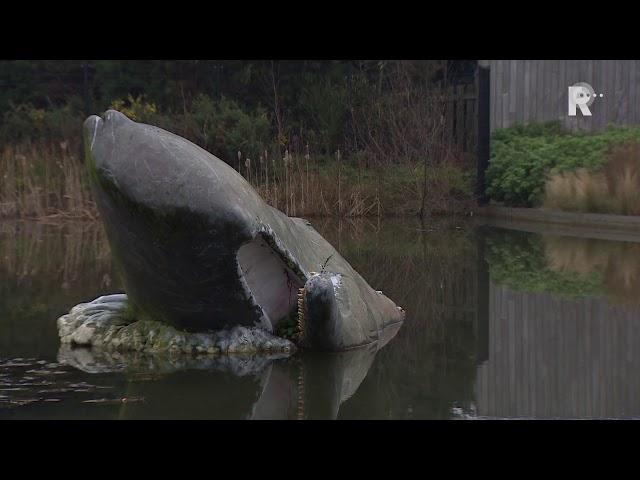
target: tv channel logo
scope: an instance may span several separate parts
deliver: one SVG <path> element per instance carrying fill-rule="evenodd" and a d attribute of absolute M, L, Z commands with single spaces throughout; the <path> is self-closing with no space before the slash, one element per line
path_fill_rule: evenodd
<path fill-rule="evenodd" d="M 583 116 L 593 116 L 589 108 L 593 103 L 598 95 L 595 92 L 592 86 L 585 82 L 580 82 L 568 87 L 568 116 L 576 116 L 578 108 Z M 600 93 L 599 97 L 604 97 L 604 93 Z"/>

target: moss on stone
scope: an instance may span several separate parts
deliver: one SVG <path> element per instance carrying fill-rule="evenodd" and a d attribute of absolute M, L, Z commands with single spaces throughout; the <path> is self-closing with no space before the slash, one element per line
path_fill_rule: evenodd
<path fill-rule="evenodd" d="M 292 341 L 296 339 L 299 333 L 298 322 L 298 311 L 294 310 L 287 316 L 280 321 L 276 326 L 274 333 L 278 336 Z"/>
<path fill-rule="evenodd" d="M 93 347 L 119 352 L 166 353 L 173 355 L 211 355 L 234 354 L 292 353 L 295 349 L 295 345 L 283 338 L 276 337 L 261 329 L 237 326 L 231 329 L 204 333 L 194 333 L 181 331 L 165 323 L 138 317 L 138 314 L 128 299 L 122 300 L 123 295 L 101 297 L 93 302 L 78 305 L 58 320 L 58 329 L 62 343 L 78 346 Z M 131 311 L 125 315 L 133 315 L 134 321 L 125 319 L 124 310 Z"/>

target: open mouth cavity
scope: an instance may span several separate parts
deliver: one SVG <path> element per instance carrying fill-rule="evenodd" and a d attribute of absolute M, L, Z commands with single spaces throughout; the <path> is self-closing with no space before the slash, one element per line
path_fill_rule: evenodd
<path fill-rule="evenodd" d="M 304 287 L 304 280 L 289 267 L 280 254 L 272 248 L 263 236 L 258 235 L 255 239 L 241 246 L 236 254 L 242 277 L 255 301 L 261 308 L 274 329 L 282 321 L 288 319 L 293 315 L 297 315 L 298 307 L 299 290 Z"/>

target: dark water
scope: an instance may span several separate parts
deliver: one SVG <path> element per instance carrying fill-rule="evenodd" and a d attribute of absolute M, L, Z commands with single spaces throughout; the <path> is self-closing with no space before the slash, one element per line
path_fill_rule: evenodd
<path fill-rule="evenodd" d="M 118 371 L 106 371 L 90 353 L 80 359 L 84 372 L 60 350 L 55 320 L 75 304 L 122 290 L 100 224 L 47 225 L 25 222 L 0 224 L 0 419 L 42 418 L 51 419 L 238 419 L 242 418 L 307 419 L 625 418 L 640 417 L 640 247 L 640 243 L 534 233 L 493 227 L 479 227 L 463 219 L 436 222 L 425 227 L 414 221 L 355 222 L 315 221 L 311 222 L 372 285 L 406 308 L 407 320 L 395 337 L 382 350 L 363 349 L 340 354 L 313 355 L 304 354 L 265 363 L 257 369 L 211 367 L 135 370 L 125 362 Z"/>

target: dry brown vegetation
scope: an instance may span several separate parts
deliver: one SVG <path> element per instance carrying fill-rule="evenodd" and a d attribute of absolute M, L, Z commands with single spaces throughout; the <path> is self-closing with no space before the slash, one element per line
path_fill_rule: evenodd
<path fill-rule="evenodd" d="M 87 176 L 84 165 L 76 152 L 78 148 L 71 148 L 67 142 L 47 143 L 29 143 L 16 146 L 5 146 L 0 153 L 0 217 L 48 217 L 52 216 L 97 219 L 95 207 L 88 187 Z"/>
<path fill-rule="evenodd" d="M 424 176 L 424 164 L 419 162 L 366 166 L 345 162 L 339 152 L 332 158 L 311 155 L 308 151 L 301 155 L 292 155 L 287 150 L 283 156 L 270 156 L 266 150 L 257 161 L 240 156 L 237 168 L 267 202 L 291 216 L 329 216 L 352 217 L 394 215 L 417 215 L 422 211 L 425 180 L 427 186 L 426 213 L 469 211 L 472 207 L 471 199 L 472 179 L 459 167 L 448 162 L 428 167 Z M 0 154 L 0 218 L 70 218 L 97 219 L 98 215 L 89 189 L 86 169 L 78 154 L 79 147 L 71 148 L 64 142 L 58 144 L 44 143 L 5 147 Z"/>
<path fill-rule="evenodd" d="M 249 160 L 245 162 L 245 171 L 241 172 L 269 204 L 292 216 L 324 216 L 357 217 L 390 215 L 394 216 L 417 215 L 422 211 L 422 194 L 425 182 L 424 165 L 420 163 L 406 163 L 395 165 L 380 165 L 368 167 L 359 167 L 343 161 L 339 152 L 331 159 L 311 156 L 307 153 L 301 156 L 286 153 L 282 158 L 271 159 L 266 155 L 260 159 L 261 168 L 251 171 Z M 428 188 L 426 213 L 465 212 L 472 208 L 469 192 L 472 188 L 472 181 L 461 169 L 447 163 L 427 168 L 426 183 Z"/>
<path fill-rule="evenodd" d="M 630 141 L 613 149 L 602 167 L 595 171 L 583 168 L 572 171 L 557 172 L 549 176 L 546 182 L 544 200 L 543 205 L 548 208 L 572 211 L 602 213 L 611 213 L 627 215 L 640 215 L 640 142 Z"/>

